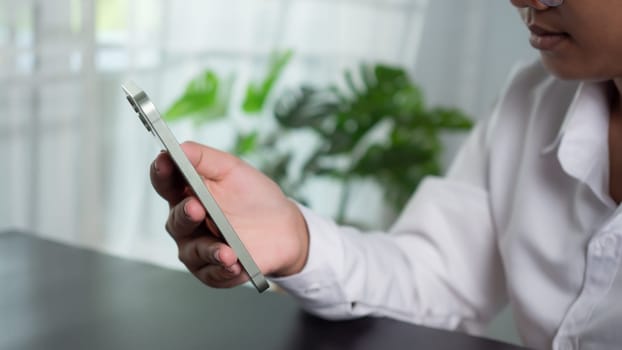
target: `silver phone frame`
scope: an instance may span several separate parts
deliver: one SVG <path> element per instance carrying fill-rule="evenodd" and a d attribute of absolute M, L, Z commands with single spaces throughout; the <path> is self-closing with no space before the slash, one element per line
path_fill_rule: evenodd
<path fill-rule="evenodd" d="M 137 113 L 145 128 L 157 138 L 168 152 L 201 203 L 219 230 L 226 243 L 234 250 L 240 263 L 248 275 L 255 288 L 261 293 L 269 287 L 267 280 L 261 272 L 241 240 L 218 205 L 216 201 L 203 182 L 200 176 L 182 150 L 177 140 L 146 93 L 132 81 L 128 81 L 122 84 L 122 88 L 126 95 L 129 102 Z"/>

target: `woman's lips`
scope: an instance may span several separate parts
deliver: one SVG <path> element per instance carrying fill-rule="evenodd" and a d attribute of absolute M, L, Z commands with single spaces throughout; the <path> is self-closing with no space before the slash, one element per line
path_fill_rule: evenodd
<path fill-rule="evenodd" d="M 531 45 L 535 48 L 539 50 L 547 51 L 551 51 L 563 42 L 567 40 L 569 37 L 567 33 L 550 30 L 544 28 L 536 25 L 530 25 L 529 28 L 531 35 L 529 40 Z"/>

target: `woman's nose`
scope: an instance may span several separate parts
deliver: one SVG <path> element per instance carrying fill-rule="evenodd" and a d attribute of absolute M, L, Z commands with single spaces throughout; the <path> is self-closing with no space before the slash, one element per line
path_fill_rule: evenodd
<path fill-rule="evenodd" d="M 522 8 L 529 7 L 539 10 L 543 10 L 549 7 L 555 7 L 560 6 L 563 2 L 563 0 L 511 0 L 511 3 L 518 8 Z"/>

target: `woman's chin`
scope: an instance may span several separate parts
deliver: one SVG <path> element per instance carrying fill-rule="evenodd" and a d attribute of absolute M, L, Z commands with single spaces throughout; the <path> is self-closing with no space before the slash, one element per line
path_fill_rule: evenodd
<path fill-rule="evenodd" d="M 610 80 L 622 75 L 621 71 L 617 76 L 614 72 L 610 72 L 602 69 L 597 69 L 603 65 L 591 64 L 584 62 L 572 62 L 545 55 L 541 55 L 541 59 L 546 69 L 554 76 L 562 80 L 602 81 Z"/>

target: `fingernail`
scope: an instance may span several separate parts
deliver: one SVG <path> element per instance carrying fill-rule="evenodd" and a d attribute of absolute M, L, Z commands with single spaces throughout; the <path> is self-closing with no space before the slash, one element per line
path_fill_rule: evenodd
<path fill-rule="evenodd" d="M 188 207 L 189 203 L 188 202 L 184 204 L 183 210 L 184 214 L 186 217 L 186 218 L 190 219 L 191 218 L 189 214 L 188 213 Z"/>
<path fill-rule="evenodd" d="M 216 250 L 213 254 L 213 258 L 217 261 L 220 262 L 219 251 L 220 250 Z"/>
<path fill-rule="evenodd" d="M 154 159 L 153 166 L 156 173 L 159 173 L 159 168 L 157 158 L 155 161 Z"/>
<path fill-rule="evenodd" d="M 231 266 L 229 266 L 225 268 L 227 272 L 228 271 L 230 273 L 234 273 L 234 270 L 233 265 Z"/>

